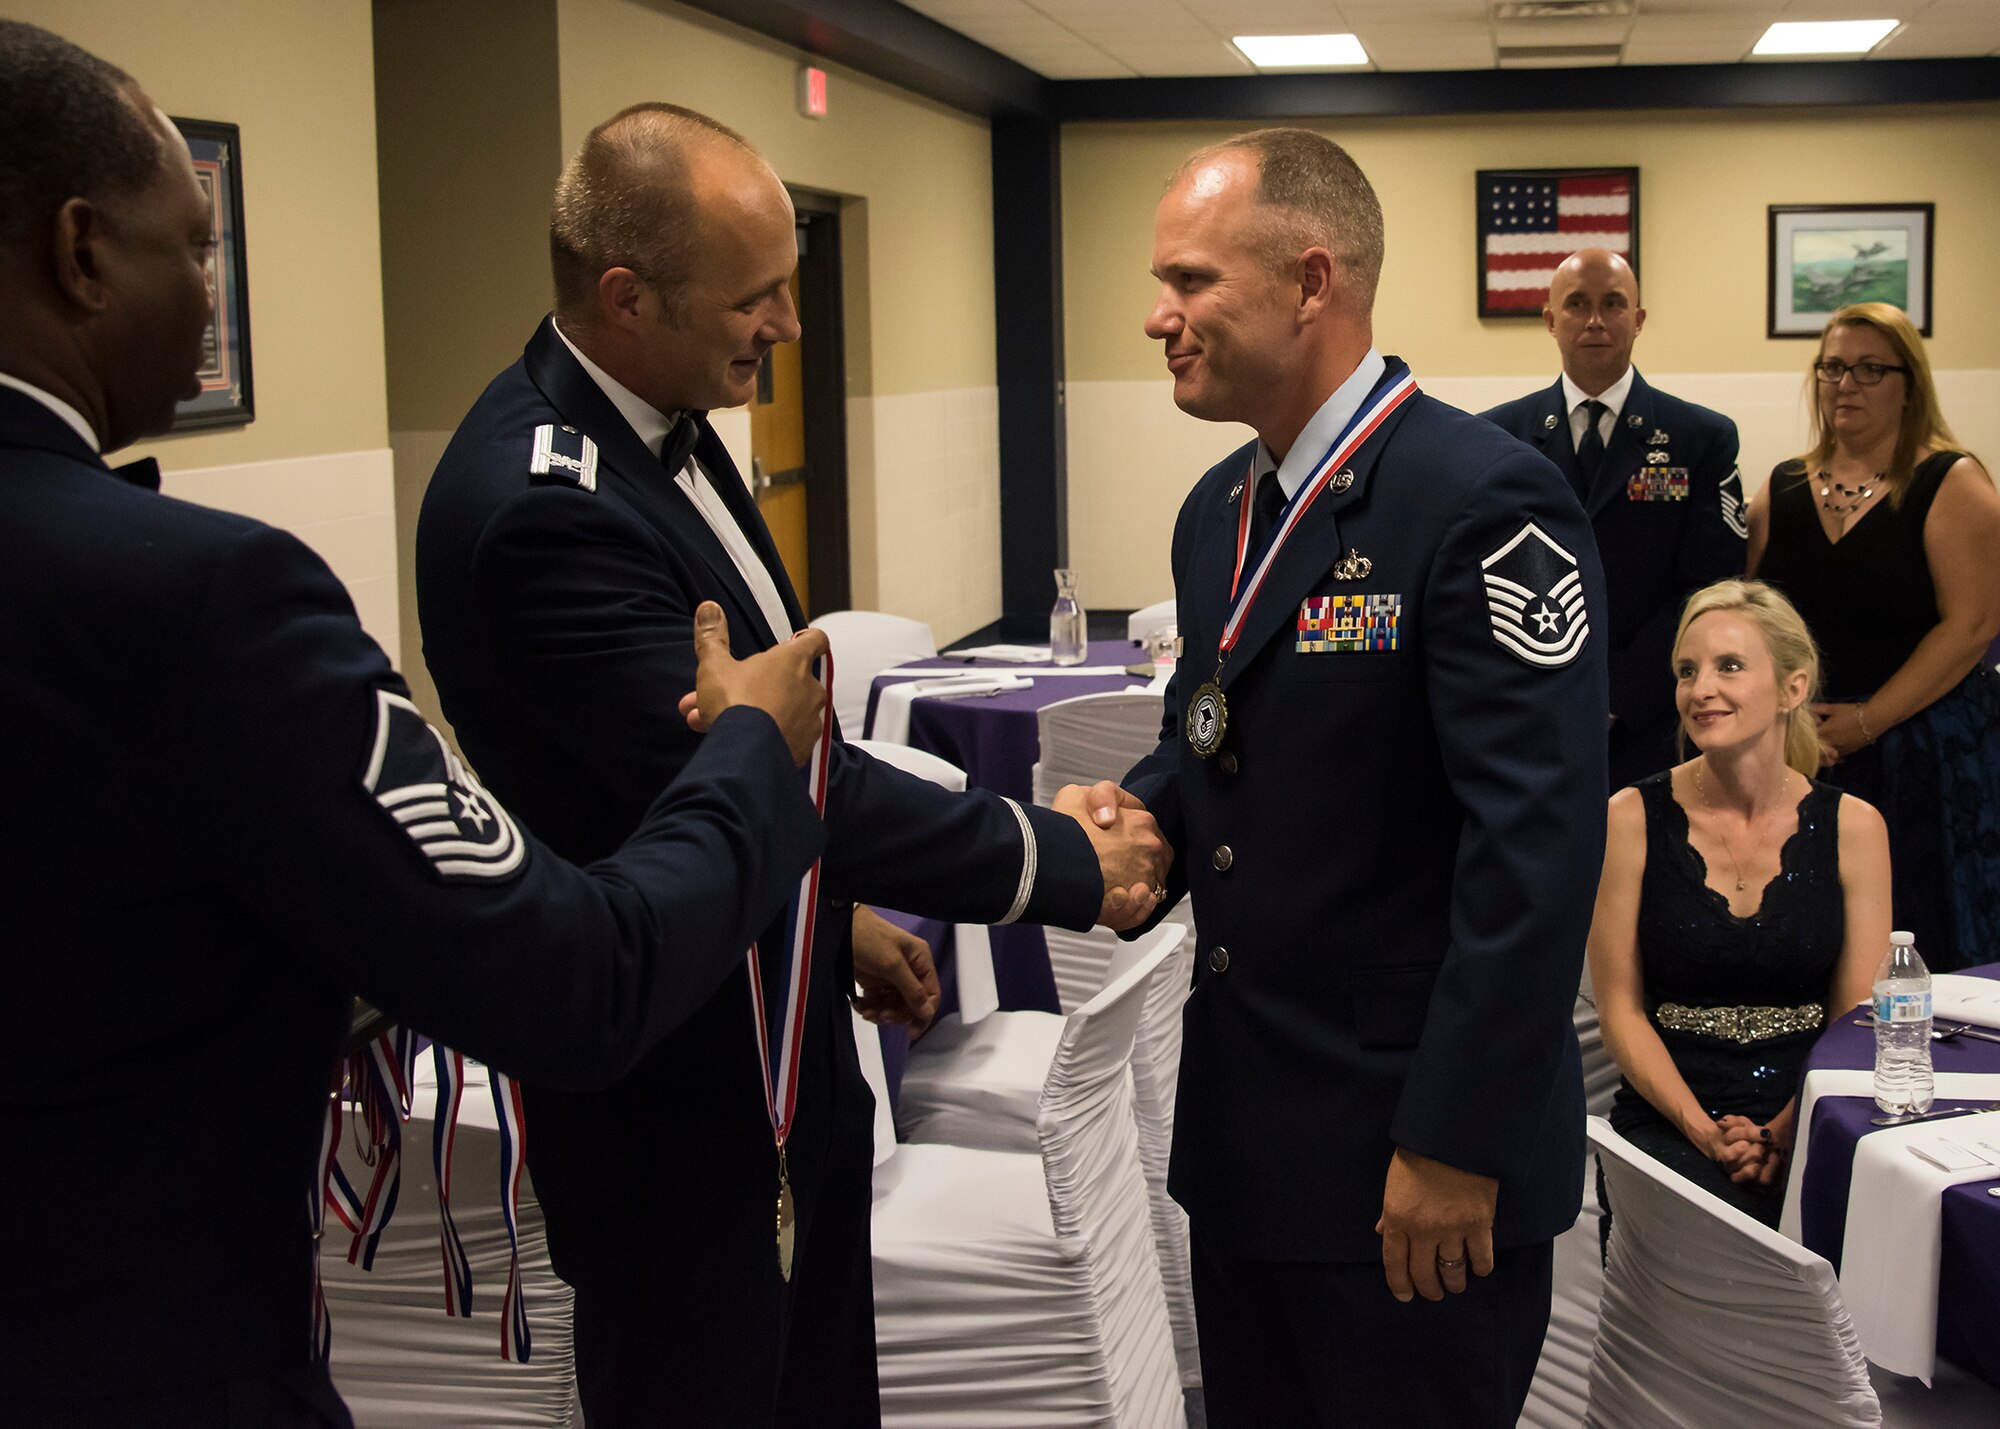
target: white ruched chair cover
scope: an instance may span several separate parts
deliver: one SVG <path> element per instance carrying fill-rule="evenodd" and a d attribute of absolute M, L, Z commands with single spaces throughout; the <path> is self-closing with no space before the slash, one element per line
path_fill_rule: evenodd
<path fill-rule="evenodd" d="M 331 1373 L 357 1424 L 373 1429 L 457 1429 L 461 1426 L 567 1426 L 581 1420 L 575 1406 L 571 1289 L 551 1269 L 541 1212 L 524 1173 L 518 1209 L 523 1286 L 533 1342 L 529 1364 L 500 1359 L 500 1305 L 507 1278 L 509 1251 L 500 1202 L 500 1158 L 497 1126 L 485 1068 L 468 1060 L 453 1161 L 452 1210 L 474 1276 L 473 1318 L 446 1317 L 431 1141 L 436 1089 L 433 1063 L 427 1051 L 417 1057 L 411 1120 L 403 1128 L 402 1179 L 397 1207 L 369 1273 L 345 1263 L 348 1234 L 330 1214 L 320 1263 L 332 1325 Z M 342 1150 L 350 1177 L 356 1172 L 351 1145 Z"/>
<path fill-rule="evenodd" d="M 966 1024 L 976 1024 L 998 1009 L 998 992 L 988 928 L 981 924 L 965 923 L 953 925 L 953 957 L 956 974 L 960 1017 Z M 957 793 L 969 787 L 967 773 L 939 756 L 905 745 L 873 740 L 850 739 L 847 744 L 903 771 Z"/>
<path fill-rule="evenodd" d="M 1606 1429 L 1660 1429 L 1737 1423 L 1817 1429 L 1881 1425 L 1884 1419 L 1830 1263 L 1667 1169 L 1593 1115 L 1588 1136 L 1601 1157 L 1614 1215 L 1586 1423 Z"/>
<path fill-rule="evenodd" d="M 1039 759 L 1034 772 L 1034 801 L 1049 806 L 1058 790 L 1067 784 L 1091 784 L 1104 779 L 1121 782 L 1133 765 L 1156 748 L 1160 736 L 1163 702 L 1160 695 L 1138 691 L 1084 695 L 1054 702 L 1038 710 Z"/>
<path fill-rule="evenodd" d="M 864 735 L 867 704 L 874 679 L 883 671 L 905 663 L 933 657 L 937 652 L 932 629 L 924 622 L 882 612 L 848 610 L 828 613 L 809 622 L 826 633 L 834 656 L 834 705 L 843 735 L 851 739 Z"/>
<path fill-rule="evenodd" d="M 900 1145 L 876 1170 L 873 1216 L 875 1297 L 884 1423 L 934 1429 L 1001 1429 L 1005 1426 L 1161 1426 L 1181 1422 L 1181 1397 L 1139 1155 L 1128 1062 L 1152 984 L 1175 947 L 1162 941 L 1066 1023 L 1037 1114 L 1038 1155 L 929 1145 Z"/>
<path fill-rule="evenodd" d="M 1594 1158 L 1586 1155 L 1582 1166 L 1583 1202 L 1577 1221 L 1555 1241 L 1551 1317 L 1535 1376 L 1520 1422 L 1535 1429 L 1572 1429 L 1582 1422 L 1587 1404 L 1590 1367 L 1597 1334 L 1602 1284 L 1600 1221 Z M 1586 1108 L 1589 1115 L 1607 1115 L 1620 1073 L 1604 1046 L 1587 969 L 1574 1009 L 1574 1023 L 1580 1046 Z"/>
<path fill-rule="evenodd" d="M 1037 1149 L 1036 1116 L 1066 1021 L 1044 1012 L 1001 1012 L 970 1029 L 946 1018 L 914 1047 L 899 1094 L 897 1120 L 903 1141 L 1029 1153 Z M 1102 928 L 1087 936 L 1099 944 L 1107 982 L 1163 946 L 1171 951 L 1146 996 L 1131 1059 L 1139 1152 L 1181 1381 L 1189 1389 L 1202 1384 L 1192 1298 L 1187 1216 L 1166 1190 L 1182 1036 L 1181 1010 L 1189 989 L 1195 943 L 1191 931 L 1178 923 L 1162 923 L 1142 938 L 1126 943 Z"/>

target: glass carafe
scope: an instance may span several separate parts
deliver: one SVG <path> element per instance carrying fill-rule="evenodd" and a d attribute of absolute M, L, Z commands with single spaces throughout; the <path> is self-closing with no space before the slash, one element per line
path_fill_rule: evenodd
<path fill-rule="evenodd" d="M 1058 594 L 1050 616 L 1050 641 L 1052 661 L 1057 665 L 1077 665 L 1085 660 L 1087 647 L 1087 616 L 1077 599 L 1077 572 L 1067 568 L 1057 568 L 1054 573 Z"/>

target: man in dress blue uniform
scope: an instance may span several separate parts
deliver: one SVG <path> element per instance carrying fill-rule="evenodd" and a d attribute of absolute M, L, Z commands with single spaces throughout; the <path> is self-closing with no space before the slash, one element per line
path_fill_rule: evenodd
<path fill-rule="evenodd" d="M 1574 253 L 1556 268 L 1543 317 L 1561 353 L 1563 372 L 1552 386 L 1481 414 L 1547 455 L 1569 479 L 1591 519 L 1609 588 L 1603 635 L 1608 641 L 1610 787 L 1615 790 L 1677 762 L 1671 644 L 1682 605 L 1693 590 L 1744 571 L 1747 528 L 1735 425 L 1728 417 L 1653 389 L 1631 363 L 1632 348 L 1645 319 L 1636 276 L 1624 257 L 1599 247 Z"/>
<path fill-rule="evenodd" d="M 1168 1186 L 1191 1217 L 1195 1298 L 1209 1423 L 1217 1426 L 1512 1425 L 1527 1393 L 1550 1309 L 1551 1241 L 1578 1213 L 1584 1141 L 1579 1056 L 1570 1018 L 1604 838 L 1602 581 L 1582 509 L 1551 464 L 1480 422 L 1416 392 L 1407 366 L 1373 348 L 1371 305 L 1383 255 L 1381 211 L 1368 181 L 1341 148 L 1313 132 L 1260 130 L 1194 154 L 1158 206 L 1153 268 L 1161 289 L 1145 330 L 1163 343 L 1178 406 L 1199 418 L 1246 422 L 1258 437 L 1206 473 L 1182 504 L 1171 551 L 1184 652 L 1169 687 L 1160 746 L 1129 773 L 1123 795 L 1101 784 L 1091 798 L 1149 807 L 1177 850 L 1166 901 L 1191 893 L 1198 930 Z"/>
<path fill-rule="evenodd" d="M 794 211 L 782 184 L 739 134 L 679 106 L 645 104 L 595 129 L 559 180 L 551 221 L 557 309 L 467 415 L 432 480 L 418 524 L 417 581 L 427 660 L 460 741 L 492 785 L 573 858 L 613 846 L 696 746 L 672 711 L 692 683 L 687 624 L 699 592 L 716 590 L 741 651 L 784 639 L 805 620 L 767 531 L 705 412 L 749 400 L 765 353 L 800 334 L 787 283 L 796 262 Z M 797 1119 L 784 1159 L 799 1211 L 796 1273 L 786 1280 L 772 1256 L 772 1192 L 781 1177 L 754 1037 L 748 974 L 740 973 L 632 1076 L 602 1096 L 570 1097 L 529 1085 L 530 1156 L 556 1271 L 576 1288 L 576 1342 L 581 1400 L 593 1429 L 633 1425 L 857 1425 L 878 1421 L 869 1240 L 872 1104 L 858 1069 L 845 994 L 856 976 L 884 978 L 883 950 L 847 933 L 850 901 L 866 900 L 957 921 L 1126 922 L 1149 914 L 1162 845 L 1149 817 L 1102 829 L 1084 820 L 1081 789 L 1043 810 L 985 794 L 951 795 L 838 744 L 830 777 L 823 937 L 807 989 Z"/>
<path fill-rule="evenodd" d="M 328 568 L 295 538 L 255 521 L 163 497 L 151 461 L 111 470 L 101 454 L 171 426 L 177 401 L 193 394 L 208 316 L 209 210 L 183 141 L 130 77 L 44 30 L 0 20 L 0 475 L 0 726 L 8 731 L 7 800 L 0 838 L 8 1025 L 0 1050 L 0 1223 L 12 1232 L 0 1292 L 0 1420 L 12 1428 L 349 1425 L 312 1332 L 317 1156 L 353 993 L 500 1069 L 581 1088 L 614 1080 L 740 966 L 743 944 L 782 906 L 824 842 L 797 767 L 821 728 L 816 636 L 737 666 L 717 607 L 707 607 L 700 697 L 709 732 L 683 776 L 634 819 L 634 837 L 586 873 L 560 860 L 519 826 L 428 727 Z"/>

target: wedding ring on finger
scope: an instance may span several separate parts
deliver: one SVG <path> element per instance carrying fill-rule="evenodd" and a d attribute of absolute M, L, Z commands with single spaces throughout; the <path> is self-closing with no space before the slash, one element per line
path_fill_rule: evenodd
<path fill-rule="evenodd" d="M 1157 904 L 1165 901 L 1166 890 L 1163 884 L 1155 883 L 1151 889 L 1151 894 L 1153 899 Z"/>
<path fill-rule="evenodd" d="M 1456 1271 L 1463 1270 L 1467 1264 L 1467 1257 L 1463 1256 L 1448 1259 L 1440 1255 L 1436 1259 L 1436 1263 L 1439 1269 L 1447 1271 Z"/>

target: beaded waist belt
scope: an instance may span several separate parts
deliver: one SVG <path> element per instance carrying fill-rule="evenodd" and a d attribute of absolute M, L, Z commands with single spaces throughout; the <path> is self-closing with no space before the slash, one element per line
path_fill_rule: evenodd
<path fill-rule="evenodd" d="M 1661 1027 L 1680 1032 L 1699 1034 L 1744 1044 L 1749 1044 L 1819 1029 L 1825 1021 L 1824 1006 L 1816 1003 L 1793 1007 L 1745 1006 L 1696 1008 L 1672 1003 L 1662 1003 L 1654 1012 L 1655 1019 Z"/>

